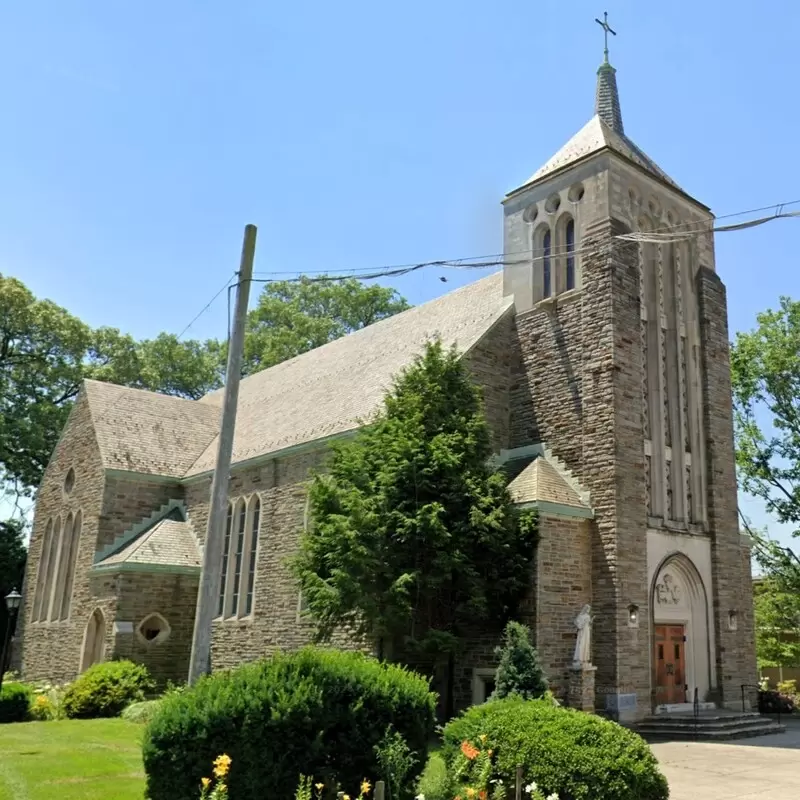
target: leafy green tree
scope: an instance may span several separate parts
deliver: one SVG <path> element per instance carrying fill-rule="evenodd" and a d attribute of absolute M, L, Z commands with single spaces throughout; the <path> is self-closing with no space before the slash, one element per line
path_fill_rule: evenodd
<path fill-rule="evenodd" d="M 84 377 L 194 399 L 222 386 L 227 346 L 216 340 L 183 340 L 170 333 L 139 342 L 111 327 L 94 329 L 49 300 L 37 299 L 20 280 L 0 274 L 0 487 L 29 497 L 39 482 Z M 250 315 L 246 335 L 245 374 L 253 373 L 409 307 L 393 290 L 349 280 L 341 282 L 305 279 L 268 284 Z"/>
<path fill-rule="evenodd" d="M 517 621 L 510 621 L 505 628 L 503 645 L 495 650 L 500 662 L 495 677 L 495 690 L 492 697 L 498 699 L 514 695 L 527 699 L 537 699 L 545 696 L 548 690 L 548 684 L 537 653 L 531 642 L 529 629 Z"/>
<path fill-rule="evenodd" d="M 800 596 L 794 591 L 787 591 L 780 580 L 769 576 L 754 584 L 754 600 L 757 656 L 759 667 L 794 666 L 800 664 Z"/>
<path fill-rule="evenodd" d="M 107 327 L 94 330 L 63 308 L 48 300 L 37 299 L 20 280 L 0 275 L 0 485 L 28 496 L 38 484 L 84 378 L 90 378 L 187 397 L 197 397 L 220 385 L 221 371 L 216 364 L 220 348 L 217 343 L 179 342 L 176 337 L 163 334 L 154 340 L 137 343 L 129 336 Z"/>
<path fill-rule="evenodd" d="M 800 534 L 800 303 L 782 296 L 777 310 L 768 310 L 758 315 L 755 329 L 737 334 L 731 353 L 737 468 L 741 488 L 764 502 L 767 510 L 780 522 L 794 526 L 793 536 Z M 783 582 L 784 586 L 800 592 L 800 562 L 795 555 L 761 533 L 750 529 L 746 519 L 741 519 L 754 540 L 756 557 L 768 573 Z"/>
<path fill-rule="evenodd" d="M 367 285 L 355 279 L 336 280 L 320 277 L 303 277 L 297 281 L 280 281 L 266 284 L 259 298 L 257 306 L 249 313 L 244 352 L 244 374 L 251 374 L 303 353 L 407 309 L 409 305 L 395 290 L 373 284 Z"/>
<path fill-rule="evenodd" d="M 536 517 L 517 513 L 507 492 L 505 475 L 490 464 L 491 445 L 479 391 L 457 353 L 445 350 L 439 342 L 427 345 L 422 355 L 397 379 L 378 418 L 349 441 L 335 444 L 326 474 L 317 474 L 311 482 L 309 524 L 293 566 L 321 640 L 343 625 L 380 643 L 398 643 L 437 664 L 448 663 L 445 691 L 446 714 L 453 710 L 452 682 L 455 654 L 466 632 L 483 623 L 504 624 L 527 587 L 536 538 Z"/>

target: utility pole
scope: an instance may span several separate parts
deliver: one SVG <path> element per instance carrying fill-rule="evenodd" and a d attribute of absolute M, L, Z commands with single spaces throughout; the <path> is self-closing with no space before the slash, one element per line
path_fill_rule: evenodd
<path fill-rule="evenodd" d="M 228 491 L 240 379 L 246 319 L 253 267 L 257 229 L 255 225 L 247 225 L 245 229 L 237 287 L 235 311 L 229 345 L 222 417 L 217 458 L 212 484 L 210 507 L 204 550 L 203 563 L 197 601 L 188 683 L 193 684 L 202 676 L 210 672 L 212 623 L 216 613 L 221 581 L 221 563 L 228 502 Z"/>

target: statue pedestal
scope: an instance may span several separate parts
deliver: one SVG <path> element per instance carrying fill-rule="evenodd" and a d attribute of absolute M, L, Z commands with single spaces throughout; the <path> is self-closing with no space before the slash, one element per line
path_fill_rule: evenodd
<path fill-rule="evenodd" d="M 573 664 L 570 669 L 568 693 L 569 707 L 589 713 L 595 713 L 595 675 L 597 668 L 589 663 L 584 664 Z"/>

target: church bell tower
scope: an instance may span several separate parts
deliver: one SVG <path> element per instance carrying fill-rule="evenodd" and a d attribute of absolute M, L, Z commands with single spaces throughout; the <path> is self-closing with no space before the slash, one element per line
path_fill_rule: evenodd
<path fill-rule="evenodd" d="M 575 561 L 591 575 L 592 643 L 596 708 L 620 720 L 637 720 L 654 712 L 698 701 L 734 707 L 741 704 L 741 686 L 755 681 L 749 542 L 738 531 L 726 298 L 714 261 L 713 216 L 708 208 L 687 193 L 629 138 L 624 129 L 616 72 L 609 60 L 608 34 L 615 35 L 604 16 L 605 56 L 597 72 L 594 115 L 558 152 L 504 199 L 504 294 L 514 298 L 518 344 L 514 383 L 530 388 L 531 405 L 512 407 L 513 447 L 543 446 L 590 497 L 592 521 L 575 540 Z M 537 644 L 550 655 L 550 672 L 568 679 L 570 654 L 545 644 L 550 636 L 542 603 L 554 605 L 549 616 L 578 612 L 579 608 L 557 610 L 559 592 L 539 589 Z M 543 515 L 541 525 L 543 541 L 557 535 L 558 525 Z M 572 602 L 566 579 L 562 602 Z"/>

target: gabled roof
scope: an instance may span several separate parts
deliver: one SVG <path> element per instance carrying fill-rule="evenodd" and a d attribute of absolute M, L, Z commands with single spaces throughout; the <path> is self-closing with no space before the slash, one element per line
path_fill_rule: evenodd
<path fill-rule="evenodd" d="M 502 273 L 498 272 L 434 300 L 413 308 L 244 379 L 240 388 L 232 463 L 239 462 L 356 429 L 378 410 L 395 377 L 420 354 L 426 342 L 438 336 L 445 346 L 455 345 L 462 354 L 477 343 L 512 306 L 512 298 L 503 298 Z M 187 477 L 213 470 L 217 449 L 216 437 L 187 471 Z M 217 407 L 221 402 L 221 390 L 203 398 L 197 405 Z"/>
<path fill-rule="evenodd" d="M 526 181 L 524 185 L 539 181 L 591 155 L 607 149 L 617 153 L 657 178 L 682 192 L 684 191 L 648 156 L 624 134 L 616 132 L 596 113 L 580 131 L 576 134 L 553 156 Z"/>
<path fill-rule="evenodd" d="M 554 507 L 564 507 L 589 512 L 590 508 L 582 499 L 578 493 L 552 464 L 542 455 L 537 455 L 509 484 L 509 489 L 513 502 L 520 504 L 528 503 Z M 581 512 L 580 516 L 589 516 Z"/>
<path fill-rule="evenodd" d="M 101 456 L 105 468 L 180 478 L 219 432 L 220 408 L 211 403 L 203 404 L 193 401 L 86 379 L 84 386 Z"/>
<path fill-rule="evenodd" d="M 189 522 L 185 519 L 181 507 L 173 506 L 161 517 L 148 525 L 141 532 L 118 549 L 93 565 L 94 569 L 113 569 L 135 568 L 172 569 L 177 568 L 183 571 L 199 571 L 201 566 L 200 551 L 196 538 Z"/>

